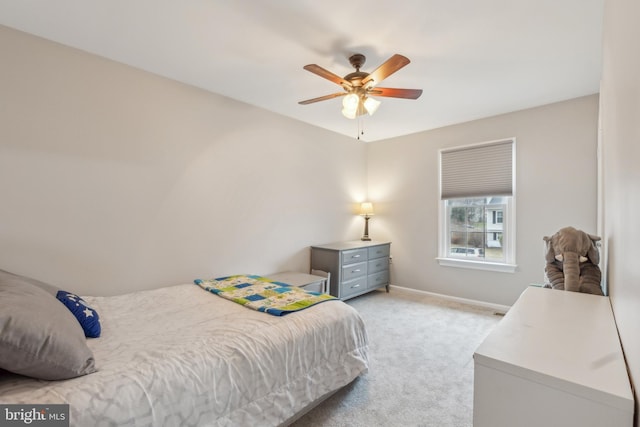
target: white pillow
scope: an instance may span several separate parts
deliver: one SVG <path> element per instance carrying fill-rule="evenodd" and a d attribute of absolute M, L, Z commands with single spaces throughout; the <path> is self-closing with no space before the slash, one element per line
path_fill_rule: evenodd
<path fill-rule="evenodd" d="M 56 299 L 54 295 L 33 283 L 34 280 L 0 270 L 0 369 L 35 378 L 49 380 L 69 379 L 96 371 L 93 354 L 87 345 L 83 329 L 70 311 Z"/>

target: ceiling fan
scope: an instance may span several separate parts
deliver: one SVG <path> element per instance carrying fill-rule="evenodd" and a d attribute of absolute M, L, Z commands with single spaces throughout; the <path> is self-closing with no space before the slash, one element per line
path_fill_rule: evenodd
<path fill-rule="evenodd" d="M 343 87 L 344 91 L 302 101 L 298 104 L 305 105 L 344 96 L 342 113 L 345 117 L 353 119 L 366 113 L 372 115 L 380 104 L 373 96 L 413 99 L 419 98 L 422 93 L 422 89 L 404 89 L 376 87 L 380 82 L 403 67 L 410 63 L 409 59 L 396 53 L 371 73 L 360 71 L 366 60 L 365 56 L 361 54 L 354 54 L 349 57 L 349 61 L 356 71 L 341 77 L 315 64 L 310 64 L 303 67 L 305 69 Z"/>

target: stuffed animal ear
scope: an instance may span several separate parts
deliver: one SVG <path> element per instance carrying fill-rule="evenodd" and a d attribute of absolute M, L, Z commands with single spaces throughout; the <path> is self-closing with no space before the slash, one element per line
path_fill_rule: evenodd
<path fill-rule="evenodd" d="M 544 240 L 546 245 L 546 249 L 547 249 L 545 258 L 548 264 L 554 262 L 555 258 L 555 254 L 552 242 L 552 238 L 548 236 L 544 236 L 543 239 Z"/>
<path fill-rule="evenodd" d="M 590 247 L 587 253 L 588 258 L 590 259 L 593 264 L 598 265 L 599 263 L 599 251 L 596 245 L 596 242 L 600 241 L 602 239 L 598 236 L 588 234 L 591 241 L 590 243 L 591 243 Z"/>
<path fill-rule="evenodd" d="M 592 242 L 596 242 L 601 240 L 601 237 L 595 235 L 589 234 L 587 232 L 587 234 L 592 241 Z"/>

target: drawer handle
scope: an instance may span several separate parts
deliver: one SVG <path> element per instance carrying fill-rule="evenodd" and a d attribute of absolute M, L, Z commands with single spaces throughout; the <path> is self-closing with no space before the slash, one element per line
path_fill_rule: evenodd
<path fill-rule="evenodd" d="M 357 270 L 352 270 L 352 273 L 356 273 L 362 271 L 359 269 L 355 269 Z"/>
<path fill-rule="evenodd" d="M 360 287 L 360 284 L 357 284 L 353 286 L 350 288 L 352 289 Z"/>
<path fill-rule="evenodd" d="M 359 254 L 355 254 L 357 255 L 352 255 L 352 258 L 358 258 L 362 255 Z"/>

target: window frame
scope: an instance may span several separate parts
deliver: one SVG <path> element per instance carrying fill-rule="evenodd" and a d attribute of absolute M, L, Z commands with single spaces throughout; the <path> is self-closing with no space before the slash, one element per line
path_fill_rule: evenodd
<path fill-rule="evenodd" d="M 516 198 L 515 179 L 516 169 L 515 158 L 516 142 L 515 138 L 504 138 L 504 139 L 449 148 L 440 150 L 439 163 L 439 175 L 440 185 L 442 189 L 442 152 L 452 149 L 461 149 L 494 144 L 503 141 L 512 141 L 512 159 L 511 164 L 513 179 L 512 196 L 500 195 L 471 196 L 467 198 L 490 197 L 501 197 L 505 199 L 505 207 L 502 218 L 503 234 L 503 243 L 504 262 L 499 262 L 474 259 L 472 260 L 467 257 L 455 257 L 450 255 L 450 221 L 447 200 L 440 198 L 439 203 L 438 253 L 437 261 L 441 266 L 514 273 L 517 267 L 516 261 L 516 238 L 515 234 L 516 226 L 516 211 L 515 206 Z"/>

